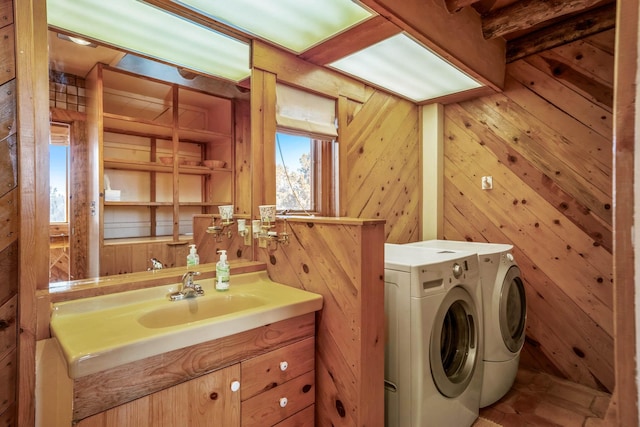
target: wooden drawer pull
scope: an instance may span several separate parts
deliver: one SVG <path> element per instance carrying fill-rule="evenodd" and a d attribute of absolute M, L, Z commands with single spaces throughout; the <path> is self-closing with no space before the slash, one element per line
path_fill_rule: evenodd
<path fill-rule="evenodd" d="M 285 397 L 281 397 L 279 401 L 280 407 L 282 408 L 286 407 L 287 403 L 288 403 L 288 399 Z"/>
<path fill-rule="evenodd" d="M 288 362 L 286 361 L 282 361 L 279 366 L 281 371 L 286 371 L 288 367 Z"/>

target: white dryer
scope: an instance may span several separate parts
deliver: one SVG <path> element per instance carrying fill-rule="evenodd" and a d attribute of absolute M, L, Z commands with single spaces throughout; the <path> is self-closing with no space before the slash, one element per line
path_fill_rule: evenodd
<path fill-rule="evenodd" d="M 526 314 L 526 295 L 521 273 L 511 252 L 514 246 L 508 244 L 439 240 L 432 240 L 407 244 L 413 246 L 433 248 L 448 251 L 476 252 L 478 257 L 483 294 L 484 310 L 484 375 L 480 407 L 485 407 L 497 401 L 507 393 L 513 384 L 517 373 L 521 351 L 525 338 Z"/>
<path fill-rule="evenodd" d="M 482 348 L 483 338 L 482 292 L 479 284 L 478 259 L 475 253 L 444 253 L 438 250 L 385 243 L 385 305 L 386 327 L 385 360 L 385 426 L 390 427 L 410 427 L 441 426 L 462 427 L 471 426 L 478 416 L 482 383 Z"/>

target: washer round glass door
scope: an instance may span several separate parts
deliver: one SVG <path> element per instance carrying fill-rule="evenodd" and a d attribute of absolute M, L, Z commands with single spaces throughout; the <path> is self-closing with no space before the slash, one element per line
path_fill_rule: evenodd
<path fill-rule="evenodd" d="M 463 393 L 473 378 L 473 375 L 479 355 L 478 350 L 479 323 L 477 310 L 474 302 L 470 294 L 460 286 L 452 288 L 444 298 L 435 317 L 430 342 L 430 362 L 432 377 L 437 388 L 443 395 L 452 398 L 456 397 Z"/>
<path fill-rule="evenodd" d="M 508 269 L 503 282 L 500 298 L 500 309 L 499 313 L 500 323 L 500 328 L 503 340 L 506 346 L 511 352 L 516 353 L 521 350 L 525 339 L 526 309 L 526 296 L 524 286 L 518 266 L 513 266 Z"/>

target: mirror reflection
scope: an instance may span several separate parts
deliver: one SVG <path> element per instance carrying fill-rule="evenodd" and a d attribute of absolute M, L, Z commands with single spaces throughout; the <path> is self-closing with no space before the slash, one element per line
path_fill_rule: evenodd
<path fill-rule="evenodd" d="M 234 218 L 250 218 L 249 148 L 236 149 L 239 140 L 249 144 L 250 124 L 248 83 L 243 85 L 177 67 L 49 30 L 50 71 L 51 150 L 50 171 L 51 220 L 50 229 L 50 283 L 185 265 L 190 245 L 196 244 L 202 262 L 214 262 L 217 249 L 228 249 L 230 259 L 240 258 L 251 259 L 250 241 L 235 229 L 235 221 L 222 236 L 212 236 L 209 231 L 220 216 L 218 207 L 233 205 Z"/>

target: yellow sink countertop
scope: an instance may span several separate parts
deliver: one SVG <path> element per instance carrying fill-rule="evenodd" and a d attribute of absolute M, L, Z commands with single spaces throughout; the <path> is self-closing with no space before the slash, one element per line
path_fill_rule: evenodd
<path fill-rule="evenodd" d="M 175 284 L 68 301 L 54 304 L 51 320 L 51 333 L 59 342 L 68 366 L 69 377 L 73 379 L 174 350 L 235 334 L 283 320 L 320 310 L 323 304 L 321 295 L 271 281 L 265 271 L 231 275 L 230 289 L 225 292 L 216 292 L 214 279 L 193 280 L 205 290 L 205 295 L 176 301 L 169 301 L 168 294 L 177 291 L 181 285 Z"/>

